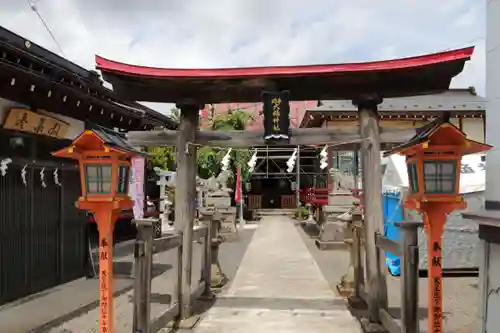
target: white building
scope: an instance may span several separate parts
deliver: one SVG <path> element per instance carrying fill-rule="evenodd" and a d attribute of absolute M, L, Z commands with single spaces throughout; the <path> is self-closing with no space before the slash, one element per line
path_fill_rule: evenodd
<path fill-rule="evenodd" d="M 487 100 L 486 115 L 486 142 L 494 147 L 487 155 L 486 171 L 485 210 L 474 213 L 468 213 L 463 216 L 479 221 L 479 236 L 481 240 L 482 258 L 480 269 L 480 284 L 481 288 L 480 299 L 480 315 L 482 319 L 477 330 L 478 333 L 499 332 L 500 322 L 500 277 L 500 148 L 500 65 L 500 1 L 487 1 L 486 75 L 486 96 Z"/>

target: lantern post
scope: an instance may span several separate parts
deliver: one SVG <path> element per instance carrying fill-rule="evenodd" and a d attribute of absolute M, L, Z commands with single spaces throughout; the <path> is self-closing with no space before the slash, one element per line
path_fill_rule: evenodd
<path fill-rule="evenodd" d="M 397 153 L 405 156 L 406 160 L 409 182 L 409 191 L 404 203 L 405 208 L 417 211 L 422 214 L 427 240 L 428 270 L 428 333 L 443 333 L 442 284 L 442 236 L 447 215 L 456 210 L 466 208 L 466 203 L 460 195 L 460 180 L 461 160 L 462 156 L 490 150 L 491 146 L 467 139 L 465 134 L 448 121 L 448 116 L 438 119 L 419 129 L 416 135 L 406 143 L 384 154 L 385 157 Z"/>
<path fill-rule="evenodd" d="M 99 317 L 100 333 L 114 333 L 113 321 L 114 317 L 113 310 L 113 235 L 114 225 L 121 211 L 133 208 L 133 201 L 127 196 L 130 171 L 130 158 L 141 153 L 130 146 L 116 133 L 97 126 L 94 129 L 85 131 L 73 141 L 71 145 L 53 153 L 53 156 L 78 160 L 79 165 L 82 193 L 76 203 L 77 208 L 92 212 L 98 227 L 99 237 Z"/>

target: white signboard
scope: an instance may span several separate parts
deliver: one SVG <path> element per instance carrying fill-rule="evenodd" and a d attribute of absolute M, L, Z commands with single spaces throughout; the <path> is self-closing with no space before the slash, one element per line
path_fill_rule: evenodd
<path fill-rule="evenodd" d="M 144 191 L 144 184 L 145 162 L 145 158 L 141 157 L 133 157 L 131 160 L 131 173 L 129 183 L 129 195 L 134 203 L 133 210 L 134 218 L 137 219 L 143 218 L 144 214 L 144 204 L 145 200 Z"/>

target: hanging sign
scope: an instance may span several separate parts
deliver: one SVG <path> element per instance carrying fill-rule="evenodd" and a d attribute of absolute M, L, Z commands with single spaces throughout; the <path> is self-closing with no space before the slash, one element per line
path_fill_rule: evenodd
<path fill-rule="evenodd" d="M 21 131 L 58 138 L 64 138 L 69 129 L 69 124 L 58 119 L 30 111 L 25 109 L 17 108 L 11 108 L 4 123 L 3 128 L 6 129 Z"/>
<path fill-rule="evenodd" d="M 264 139 L 267 140 L 278 139 L 276 140 L 285 139 L 289 139 L 289 133 L 290 121 L 289 117 L 290 109 L 290 91 L 274 92 L 268 92 L 264 91 L 262 94 L 263 104 L 264 128 Z"/>
<path fill-rule="evenodd" d="M 137 219 L 143 218 L 144 214 L 144 204 L 145 200 L 144 191 L 144 183 L 145 161 L 144 157 L 133 157 L 131 160 L 131 174 L 129 184 L 129 195 L 132 201 L 134 202 L 133 209 L 134 218 Z"/>

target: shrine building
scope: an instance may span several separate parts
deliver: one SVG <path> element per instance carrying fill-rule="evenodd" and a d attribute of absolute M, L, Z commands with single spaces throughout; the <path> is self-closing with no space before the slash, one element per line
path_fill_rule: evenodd
<path fill-rule="evenodd" d="M 105 87 L 97 72 L 87 70 L 0 26 L 0 244 L 0 305 L 87 275 L 91 266 L 92 256 L 96 251 L 96 229 L 91 217 L 76 208 L 74 203 L 81 194 L 79 166 L 70 160 L 54 158 L 50 153 L 68 145 L 91 124 L 97 124 L 118 133 L 133 130 L 145 130 L 157 127 L 176 128 L 177 124 L 167 117 L 135 101 L 118 96 L 111 90 Z M 133 237 L 129 216 L 123 216 L 116 225 L 117 241 L 124 236 Z"/>
<path fill-rule="evenodd" d="M 450 121 L 475 141 L 484 142 L 485 132 L 485 98 L 476 94 L 473 87 L 466 89 L 452 89 L 443 93 L 417 96 L 387 98 L 379 105 L 380 127 L 405 129 L 421 127 L 446 112 L 451 112 Z M 247 195 L 247 204 L 250 209 L 283 208 L 296 208 L 296 171 L 288 172 L 286 163 L 296 147 L 284 146 L 261 146 L 257 148 L 257 164 L 249 182 L 243 187 Z M 358 131 L 359 125 L 357 107 L 349 100 L 321 100 L 317 101 L 292 101 L 290 111 L 291 127 L 312 128 L 316 127 L 329 128 L 337 128 L 341 131 Z M 361 168 L 356 151 L 339 149 L 333 146 L 328 149 L 328 168 L 321 170 L 319 166 L 321 147 L 309 146 L 300 148 L 300 182 L 300 189 L 305 190 L 311 188 L 325 189 L 331 187 L 328 169 L 333 168 L 339 169 L 342 174 L 349 176 L 359 175 Z M 215 114 L 222 114 L 230 110 L 243 110 L 251 114 L 253 118 L 249 123 L 248 130 L 262 130 L 263 124 L 262 103 L 229 103 L 213 105 Z M 207 114 L 202 112 L 202 118 L 206 120 Z"/>

